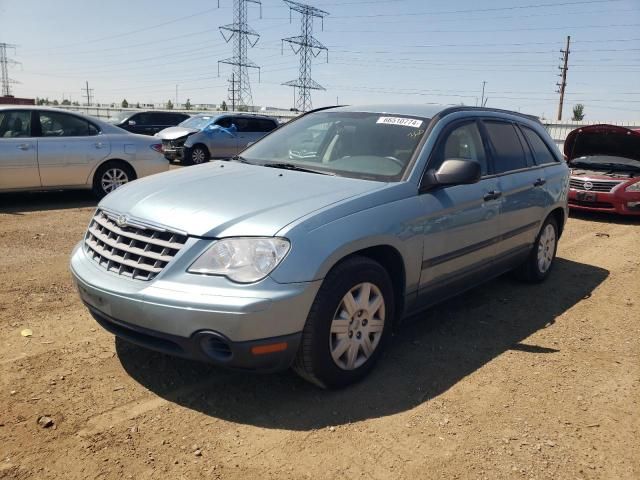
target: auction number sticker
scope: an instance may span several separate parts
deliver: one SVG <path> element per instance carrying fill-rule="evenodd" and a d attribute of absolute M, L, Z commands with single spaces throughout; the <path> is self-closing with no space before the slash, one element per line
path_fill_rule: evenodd
<path fill-rule="evenodd" d="M 379 117 L 376 123 L 381 124 L 389 124 L 393 125 L 406 126 L 416 128 L 420 128 L 424 122 L 422 120 L 406 118 L 398 117 Z"/>

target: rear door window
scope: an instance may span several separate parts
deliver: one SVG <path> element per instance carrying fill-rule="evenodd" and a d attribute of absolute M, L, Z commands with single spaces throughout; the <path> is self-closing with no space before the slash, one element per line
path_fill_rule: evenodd
<path fill-rule="evenodd" d="M 534 153 L 535 158 L 537 165 L 541 165 L 558 162 L 557 160 L 547 145 L 542 139 L 536 131 L 522 125 L 521 128 Z"/>
<path fill-rule="evenodd" d="M 28 137 L 32 136 L 31 131 L 31 110 L 17 110 L 15 111 L 4 111 L 0 112 L 0 138 L 15 138 Z"/>
<path fill-rule="evenodd" d="M 241 117 L 234 117 L 233 122 L 236 126 L 238 131 L 241 132 L 251 132 L 249 119 Z"/>
<path fill-rule="evenodd" d="M 491 121 L 484 120 L 484 123 L 492 146 L 493 154 L 494 173 L 499 174 L 528 167 L 523 147 L 513 124 L 505 122 Z"/>

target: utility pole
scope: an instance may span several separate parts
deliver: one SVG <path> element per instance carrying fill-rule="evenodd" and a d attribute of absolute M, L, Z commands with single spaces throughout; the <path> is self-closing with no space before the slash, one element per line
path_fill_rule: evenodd
<path fill-rule="evenodd" d="M 482 85 L 482 93 L 480 106 L 485 108 L 488 98 L 485 101 L 485 86 L 487 82 L 483 80 Z"/>
<path fill-rule="evenodd" d="M 317 57 L 322 51 L 326 52 L 328 64 L 328 49 L 323 44 L 313 37 L 313 23 L 314 17 L 321 18 L 323 27 L 324 16 L 329 15 L 329 13 L 312 6 L 300 3 L 290 0 L 283 0 L 290 10 L 290 22 L 291 20 L 291 12 L 295 11 L 301 14 L 301 35 L 282 39 L 282 49 L 286 41 L 290 45 L 294 53 L 300 55 L 299 78 L 282 84 L 287 86 L 298 87 L 298 94 L 295 106 L 299 111 L 305 112 L 312 108 L 311 95 L 311 90 L 324 90 L 326 89 L 316 82 L 311 77 L 312 58 Z"/>
<path fill-rule="evenodd" d="M 260 67 L 247 57 L 247 49 L 256 45 L 261 36 L 247 24 L 247 3 L 253 3 L 260 6 L 260 18 L 261 16 L 261 0 L 233 0 L 234 16 L 234 23 L 219 27 L 224 40 L 228 43 L 233 39 L 233 57 L 218 61 L 218 74 L 219 76 L 220 63 L 233 65 L 233 73 L 230 82 L 232 85 L 229 92 L 235 92 L 235 99 L 229 98 L 235 104 L 237 99 L 238 106 L 248 106 L 253 104 L 252 94 L 251 89 L 248 70 L 250 68 L 256 68 L 260 74 Z M 237 83 L 237 87 L 233 83 Z"/>
<path fill-rule="evenodd" d="M 566 46 L 565 50 L 560 50 L 563 55 L 561 58 L 563 65 L 558 68 L 562 71 L 559 75 L 561 78 L 561 83 L 558 83 L 559 90 L 556 92 L 560 94 L 557 119 L 559 122 L 562 118 L 563 105 L 566 85 L 567 72 L 568 68 L 568 60 L 570 52 L 570 36 L 567 35 Z"/>
<path fill-rule="evenodd" d="M 85 88 L 81 90 L 84 92 L 82 96 L 86 98 L 87 100 L 87 106 L 91 106 L 92 102 L 92 95 L 93 89 L 89 89 L 89 85 L 87 80 L 86 83 Z"/>
<path fill-rule="evenodd" d="M 0 43 L 0 72 L 1 92 L 1 96 L 11 96 L 11 89 L 10 85 L 18 82 L 8 77 L 8 65 L 10 64 L 15 65 L 20 63 L 8 58 L 7 53 L 7 49 L 13 49 L 15 54 L 16 45 L 4 43 Z"/>
<path fill-rule="evenodd" d="M 178 84 L 176 84 L 175 89 L 175 108 L 179 108 L 178 103 Z"/>

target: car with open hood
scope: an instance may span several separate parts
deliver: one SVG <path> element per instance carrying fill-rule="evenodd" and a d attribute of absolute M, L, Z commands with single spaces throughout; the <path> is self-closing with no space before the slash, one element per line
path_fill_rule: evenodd
<path fill-rule="evenodd" d="M 176 126 L 165 129 L 155 135 L 162 141 L 165 157 L 171 161 L 177 160 L 186 165 L 192 165 L 205 163 L 212 159 L 225 159 L 233 157 L 249 145 L 278 127 L 278 121 L 272 117 L 250 114 L 205 114 L 195 115 Z"/>
<path fill-rule="evenodd" d="M 71 268 L 81 298 L 97 322 L 117 336 L 150 349 L 238 369 L 267 372 L 292 367 L 305 378 L 323 387 L 341 387 L 364 377 L 374 366 L 395 327 L 405 318 L 476 285 L 514 269 L 521 279 L 540 283 L 550 274 L 567 215 L 568 168 L 543 125 L 533 116 L 483 108 L 392 105 L 330 108 L 303 114 L 252 145 L 230 161 L 216 161 L 155 176 L 117 190 L 98 205 L 85 236 L 72 253 Z"/>
<path fill-rule="evenodd" d="M 564 153 L 571 170 L 569 198 L 569 208 L 577 210 L 617 213 L 623 215 L 640 215 L 640 131 L 619 126 L 603 124 L 580 127 L 570 132 L 564 144 Z"/>

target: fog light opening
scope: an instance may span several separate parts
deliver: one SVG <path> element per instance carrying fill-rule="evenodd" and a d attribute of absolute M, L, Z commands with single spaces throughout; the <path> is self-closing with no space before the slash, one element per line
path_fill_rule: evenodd
<path fill-rule="evenodd" d="M 204 332 L 199 334 L 200 340 L 200 347 L 202 351 L 206 356 L 215 360 L 226 362 L 230 360 L 232 356 L 232 351 L 227 341 L 214 333 Z"/>

